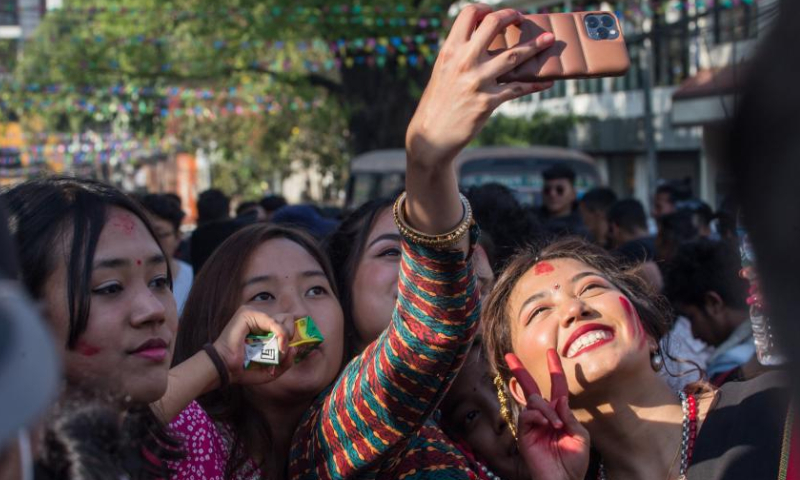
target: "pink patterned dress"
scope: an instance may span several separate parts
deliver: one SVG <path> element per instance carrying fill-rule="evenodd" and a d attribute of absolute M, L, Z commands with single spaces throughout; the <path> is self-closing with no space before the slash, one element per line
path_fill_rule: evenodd
<path fill-rule="evenodd" d="M 226 463 L 231 454 L 232 443 L 230 431 L 227 426 L 221 423 L 214 422 L 195 400 L 170 423 L 171 429 L 175 436 L 184 441 L 183 450 L 186 456 L 181 461 L 170 463 L 169 467 L 174 473 L 171 479 L 188 480 L 227 480 L 225 476 Z M 236 473 L 232 480 L 258 480 L 266 477 L 252 460 L 248 460 Z"/>

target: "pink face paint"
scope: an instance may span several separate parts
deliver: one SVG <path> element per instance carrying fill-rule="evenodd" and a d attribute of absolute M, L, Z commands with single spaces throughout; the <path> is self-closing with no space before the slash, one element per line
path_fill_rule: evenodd
<path fill-rule="evenodd" d="M 548 274 L 554 271 L 554 267 L 547 262 L 542 262 L 535 265 L 533 270 L 535 275 L 543 275 Z"/>
<path fill-rule="evenodd" d="M 133 232 L 135 227 L 135 223 L 131 215 L 127 214 L 121 214 L 114 216 L 110 224 L 114 227 L 119 229 L 127 235 L 131 235 Z"/>
<path fill-rule="evenodd" d="M 639 337 L 640 348 L 646 343 L 646 337 L 641 320 L 637 313 L 627 298 L 620 296 L 619 299 L 622 306 L 626 313 L 626 316 L 629 333 L 633 339 Z"/>
<path fill-rule="evenodd" d="M 89 357 L 96 355 L 100 352 L 100 348 L 87 343 L 83 341 L 78 341 L 75 349 L 82 355 Z"/>

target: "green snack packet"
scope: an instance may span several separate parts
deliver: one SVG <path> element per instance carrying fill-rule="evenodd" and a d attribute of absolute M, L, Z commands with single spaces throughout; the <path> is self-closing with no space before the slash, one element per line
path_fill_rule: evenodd
<path fill-rule="evenodd" d="M 280 352 L 277 338 L 271 331 L 264 334 L 249 334 L 245 339 L 245 354 L 244 367 L 248 368 L 252 362 L 272 366 L 280 364 Z M 324 338 L 310 316 L 295 320 L 295 333 L 288 346 L 299 349 L 295 358 L 296 364 L 305 358 L 323 342 Z"/>
<path fill-rule="evenodd" d="M 280 362 L 280 352 L 277 338 L 273 333 L 269 332 L 267 334 L 261 335 L 252 334 L 247 336 L 245 340 L 245 352 L 244 367 L 248 368 L 251 362 L 267 365 L 278 365 Z"/>

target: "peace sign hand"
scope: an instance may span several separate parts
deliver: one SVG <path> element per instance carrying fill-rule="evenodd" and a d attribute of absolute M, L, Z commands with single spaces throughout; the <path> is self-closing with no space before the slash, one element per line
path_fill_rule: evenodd
<path fill-rule="evenodd" d="M 557 352 L 550 348 L 547 352 L 548 367 L 551 378 L 551 393 L 549 402 L 543 399 L 538 385 L 514 353 L 510 353 L 505 356 L 506 363 L 522 388 L 527 399 L 526 408 L 520 413 L 518 421 L 518 446 L 534 480 L 584 480 L 588 468 L 590 443 L 588 431 L 579 423 L 569 408 L 568 399 L 568 389 L 561 362 Z"/>

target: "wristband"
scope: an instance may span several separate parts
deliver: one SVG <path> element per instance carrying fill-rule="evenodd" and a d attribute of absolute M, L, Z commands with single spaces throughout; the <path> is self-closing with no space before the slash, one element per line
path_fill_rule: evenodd
<path fill-rule="evenodd" d="M 208 355 L 215 367 L 220 378 L 220 389 L 224 389 L 228 387 L 230 383 L 230 377 L 226 365 L 212 343 L 208 343 L 203 346 L 203 349 Z"/>

